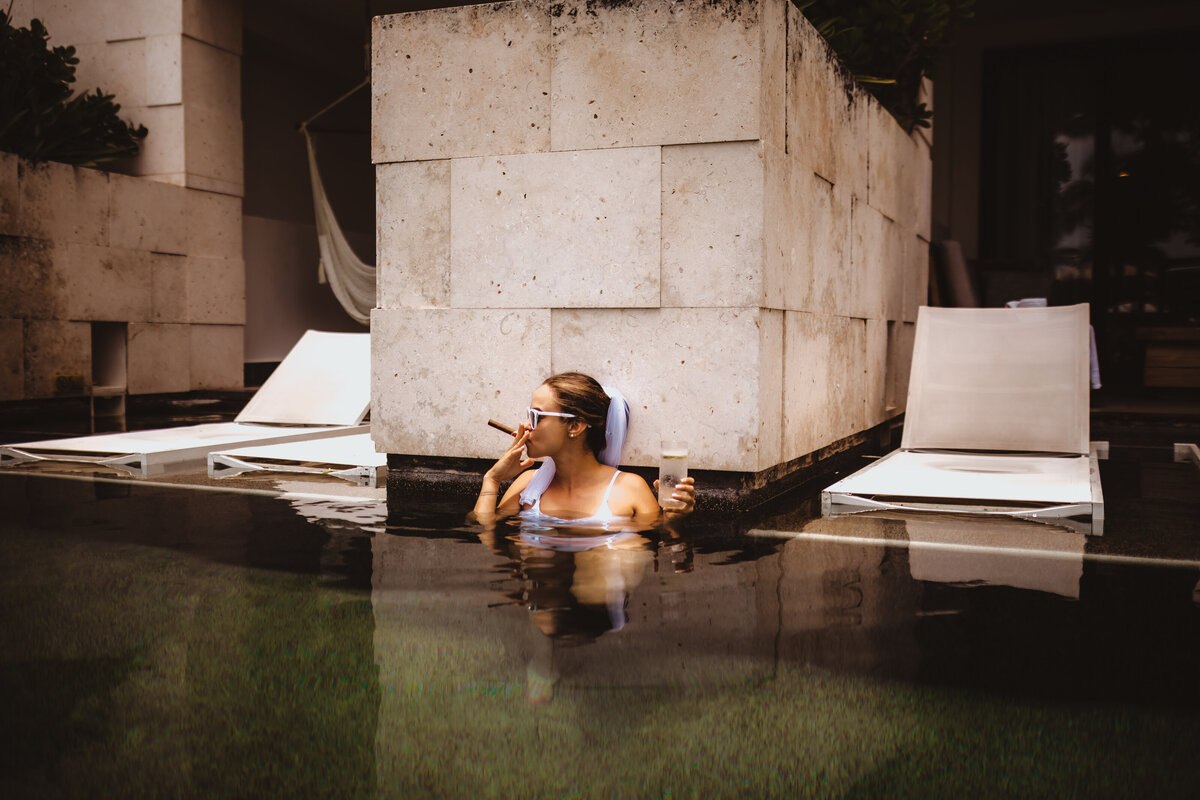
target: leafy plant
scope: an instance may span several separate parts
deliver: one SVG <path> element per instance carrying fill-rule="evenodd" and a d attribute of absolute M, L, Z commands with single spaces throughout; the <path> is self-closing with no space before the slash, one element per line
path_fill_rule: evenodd
<path fill-rule="evenodd" d="M 909 132 L 918 127 L 929 127 L 932 112 L 918 99 L 922 77 L 931 77 L 940 54 L 949 43 L 955 26 L 973 15 L 974 0 L 794 0 L 798 7 L 827 41 L 858 82 L 863 83 Z"/>
<path fill-rule="evenodd" d="M 38 19 L 31 20 L 29 28 L 15 28 L 7 12 L 0 10 L 0 150 L 11 152 L 34 161 L 50 160 L 85 166 L 93 166 L 137 153 L 148 132 L 144 126 L 133 126 L 117 117 L 120 109 L 112 94 L 105 94 L 98 88 L 92 93 L 82 93 L 72 97 L 71 85 L 75 80 L 75 67 L 79 61 L 72 46 L 48 47 L 48 32 Z"/>

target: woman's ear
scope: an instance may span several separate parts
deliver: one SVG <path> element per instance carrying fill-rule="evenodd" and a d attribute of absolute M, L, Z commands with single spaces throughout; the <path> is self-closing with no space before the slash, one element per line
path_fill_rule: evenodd
<path fill-rule="evenodd" d="M 588 427 L 587 423 L 581 420 L 576 419 L 571 421 L 570 425 L 568 427 L 568 433 L 573 438 L 583 436 Z"/>

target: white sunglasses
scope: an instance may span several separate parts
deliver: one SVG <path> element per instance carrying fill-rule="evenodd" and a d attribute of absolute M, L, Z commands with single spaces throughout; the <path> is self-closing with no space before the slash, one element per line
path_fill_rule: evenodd
<path fill-rule="evenodd" d="M 575 418 L 578 416 L 573 414 L 560 412 L 543 411 L 531 408 L 527 408 L 527 418 L 531 430 L 535 429 L 542 417 Z"/>

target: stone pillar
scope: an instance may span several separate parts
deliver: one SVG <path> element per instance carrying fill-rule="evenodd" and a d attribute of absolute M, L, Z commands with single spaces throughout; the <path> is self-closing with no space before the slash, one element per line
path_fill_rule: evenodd
<path fill-rule="evenodd" d="M 690 442 L 692 468 L 762 475 L 900 414 L 913 319 L 926 290 L 930 190 L 929 144 L 919 136 L 907 136 L 884 109 L 843 74 L 824 41 L 787 0 L 651 1 L 623 4 L 519 1 L 378 17 L 374 22 L 372 156 L 377 165 L 379 289 L 372 325 L 374 351 L 373 430 L 377 449 L 399 455 L 493 458 L 503 442 L 483 426 L 488 417 L 515 421 L 542 377 L 576 368 L 623 389 L 634 410 L 624 463 L 652 466 L 661 436 L 678 434 Z"/>

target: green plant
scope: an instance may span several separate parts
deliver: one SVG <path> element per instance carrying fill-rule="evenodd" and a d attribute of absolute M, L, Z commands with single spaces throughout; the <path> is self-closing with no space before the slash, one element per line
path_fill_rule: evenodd
<path fill-rule="evenodd" d="M 85 166 L 91 166 L 136 154 L 148 131 L 143 125 L 135 127 L 118 118 L 119 106 L 112 96 L 98 89 L 73 96 L 71 85 L 75 80 L 75 65 L 79 63 L 73 46 L 48 47 L 48 32 L 38 19 L 31 20 L 29 28 L 15 28 L 8 13 L 0 9 L 0 150 L 14 153 L 34 161 L 50 160 Z"/>
<path fill-rule="evenodd" d="M 864 84 L 909 132 L 918 127 L 929 127 L 932 113 L 919 98 L 921 79 L 932 75 L 940 54 L 950 42 L 954 27 L 973 15 L 974 0 L 794 0 L 801 11 L 828 42 L 858 82 Z"/>

